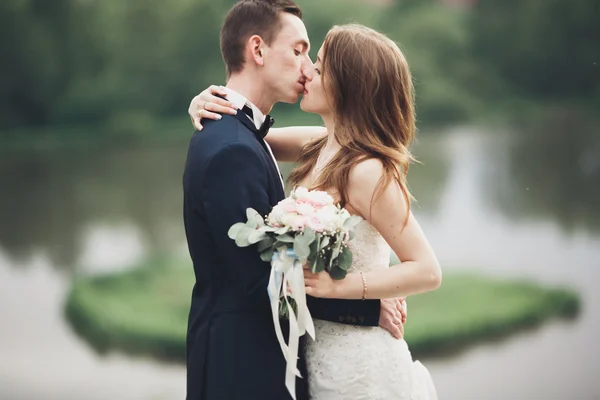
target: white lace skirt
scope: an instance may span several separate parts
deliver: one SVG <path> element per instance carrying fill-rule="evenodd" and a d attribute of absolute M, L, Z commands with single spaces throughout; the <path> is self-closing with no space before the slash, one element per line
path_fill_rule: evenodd
<path fill-rule="evenodd" d="M 375 327 L 360 327 L 315 320 L 316 340 L 307 339 L 306 357 L 311 400 L 437 400 L 436 390 L 428 370 L 419 361 L 413 362 L 411 354 L 405 341 L 395 339 L 385 330 Z"/>

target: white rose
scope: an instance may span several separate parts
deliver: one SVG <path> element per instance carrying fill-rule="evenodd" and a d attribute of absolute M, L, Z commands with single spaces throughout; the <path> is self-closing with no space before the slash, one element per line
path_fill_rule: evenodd
<path fill-rule="evenodd" d="M 285 226 L 291 226 L 295 219 L 297 215 L 296 213 L 287 213 L 283 215 L 280 220 L 284 227 Z"/>
<path fill-rule="evenodd" d="M 338 208 L 332 205 L 324 206 L 324 207 L 317 211 L 316 215 L 318 219 L 321 223 L 326 231 L 334 231 L 342 226 L 343 222 L 338 215 Z"/>
<path fill-rule="evenodd" d="M 308 194 L 309 192 L 307 188 L 301 187 L 297 187 L 299 188 L 296 188 L 293 194 L 293 198 L 294 196 L 296 200 L 308 200 Z"/>
<path fill-rule="evenodd" d="M 322 207 L 333 204 L 333 199 L 327 192 L 321 191 L 311 191 L 308 195 L 308 200 L 313 206 L 318 207 Z"/>
<path fill-rule="evenodd" d="M 296 206 L 296 210 L 298 214 L 307 216 L 312 214 L 314 213 L 314 209 L 312 205 L 311 204 L 302 202 L 303 203 L 297 203 Z"/>
<path fill-rule="evenodd" d="M 269 224 L 274 225 L 278 225 L 282 223 L 282 221 L 281 220 L 285 213 L 282 206 L 280 205 L 276 205 L 272 210 L 268 217 L 268 220 Z"/>

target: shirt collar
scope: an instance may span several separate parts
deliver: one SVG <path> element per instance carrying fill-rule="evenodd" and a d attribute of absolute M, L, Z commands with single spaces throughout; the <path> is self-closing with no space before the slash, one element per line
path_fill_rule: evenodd
<path fill-rule="evenodd" d="M 246 105 L 252 110 L 253 114 L 253 122 L 257 129 L 260 129 L 265 120 L 265 115 L 252 103 L 246 98 L 242 95 L 231 89 L 226 87 L 222 87 L 226 94 L 226 98 L 232 103 L 234 107 L 240 110 Z"/>

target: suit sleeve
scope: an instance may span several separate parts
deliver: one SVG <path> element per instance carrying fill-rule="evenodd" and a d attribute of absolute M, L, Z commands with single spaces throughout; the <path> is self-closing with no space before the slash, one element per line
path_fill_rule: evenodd
<path fill-rule="evenodd" d="M 202 200 L 207 220 L 210 227 L 224 267 L 233 284 L 251 301 L 268 303 L 267 287 L 270 268 L 268 263 L 262 261 L 255 245 L 242 248 L 237 246 L 234 241 L 228 237 L 227 232 L 233 224 L 247 221 L 246 208 L 252 208 L 265 216 L 270 210 L 267 175 L 264 163 L 256 152 L 250 146 L 240 143 L 233 143 L 227 145 L 212 156 L 207 169 L 202 192 Z"/>
<path fill-rule="evenodd" d="M 354 300 L 328 299 L 316 298 L 311 296 L 307 296 L 307 302 L 312 318 L 346 324 L 364 326 L 378 326 L 380 314 L 380 300 Z"/>

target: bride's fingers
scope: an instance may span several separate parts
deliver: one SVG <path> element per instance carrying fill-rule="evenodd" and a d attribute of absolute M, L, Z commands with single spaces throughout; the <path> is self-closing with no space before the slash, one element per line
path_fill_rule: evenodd
<path fill-rule="evenodd" d="M 318 277 L 318 273 L 314 273 L 309 269 L 304 268 L 303 271 L 303 272 L 305 279 L 317 279 Z"/>
<path fill-rule="evenodd" d="M 211 85 L 210 87 L 209 85 L 208 91 L 210 94 L 215 95 L 226 96 L 226 92 L 224 88 L 221 86 L 215 85 Z"/>
<path fill-rule="evenodd" d="M 305 287 L 307 287 L 316 288 L 318 281 L 315 279 L 305 278 L 304 281 Z"/>
<path fill-rule="evenodd" d="M 226 96 L 226 92 L 221 86 L 211 85 L 208 89 L 208 93 L 202 98 L 207 101 L 204 103 L 204 107 L 212 111 L 234 115 L 237 113 L 237 109 L 235 108 L 231 102 L 221 97 Z M 213 108 L 211 108 L 211 102 Z"/>
<path fill-rule="evenodd" d="M 201 119 L 198 117 L 191 117 L 193 125 L 194 126 L 196 130 L 200 131 L 204 128 L 203 127 L 201 123 Z"/>
<path fill-rule="evenodd" d="M 207 94 L 203 96 L 203 100 L 205 100 L 211 103 L 214 103 L 224 107 L 229 107 L 227 108 L 235 109 L 234 108 L 233 104 L 229 101 L 221 97 L 219 97 L 213 93 L 214 94 Z"/>
<path fill-rule="evenodd" d="M 225 100 L 221 99 L 217 97 L 214 97 L 215 100 L 210 100 L 203 104 L 203 110 L 210 111 L 216 113 L 235 115 L 237 111 L 231 104 Z"/>
<path fill-rule="evenodd" d="M 222 119 L 222 115 L 217 113 L 212 112 L 206 109 L 201 109 L 197 114 L 197 118 L 201 119 L 205 119 L 218 120 Z"/>

